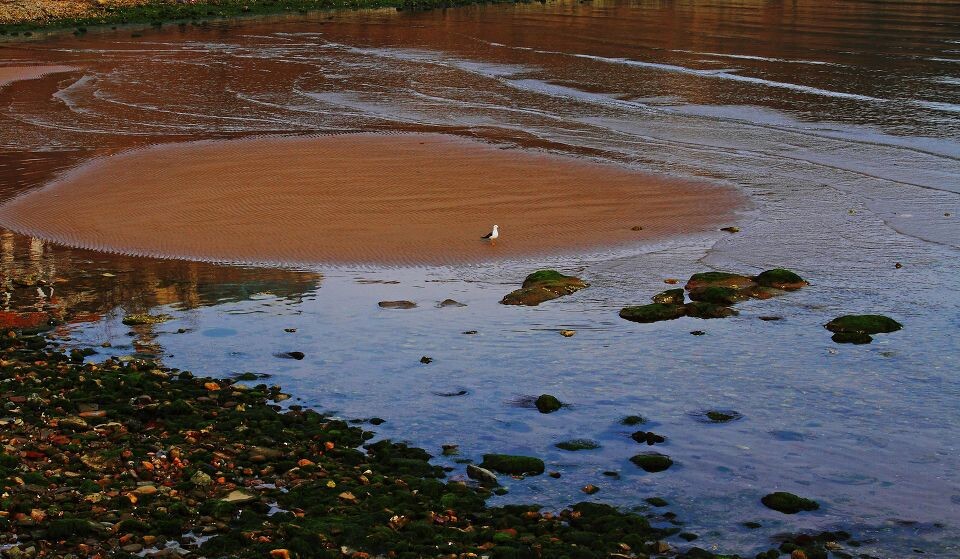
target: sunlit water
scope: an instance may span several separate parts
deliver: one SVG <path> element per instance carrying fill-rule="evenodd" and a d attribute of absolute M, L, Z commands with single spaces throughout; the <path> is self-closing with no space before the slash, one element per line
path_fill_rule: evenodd
<path fill-rule="evenodd" d="M 509 481 L 510 493 L 492 503 L 534 501 L 555 508 L 586 498 L 632 508 L 650 496 L 663 496 L 703 547 L 742 551 L 765 549 L 774 533 L 843 527 L 867 543 L 862 550 L 885 557 L 903 557 L 918 549 L 935 558 L 960 554 L 960 340 L 960 263 L 960 12 L 948 4 L 815 2 L 796 7 L 744 4 L 722 8 L 640 2 L 477 7 L 418 14 L 374 12 L 140 30 L 131 28 L 3 45 L 0 58 L 10 64 L 71 64 L 82 69 L 0 89 L 0 188 L 6 197 L 44 183 L 59 171 L 94 156 L 157 142 L 255 134 L 419 130 L 464 134 L 680 176 L 704 177 L 741 188 L 754 203 L 739 218 L 740 234 L 716 232 L 610 253 L 443 268 L 318 267 L 304 272 L 167 263 L 66 250 L 6 234 L 2 240 L 9 309 L 60 307 L 83 313 L 69 330 L 76 344 L 112 343 L 96 357 L 154 351 L 170 366 L 216 375 L 264 371 L 304 403 L 353 418 L 382 417 L 378 435 L 408 440 L 439 454 L 440 444 L 459 444 L 461 459 L 493 451 L 537 454 L 564 477 Z M 779 265 L 796 270 L 813 285 L 780 298 L 739 304 L 739 318 L 637 325 L 617 318 L 617 311 L 667 287 L 662 281 L 709 269 L 754 272 Z M 577 273 L 593 284 L 588 290 L 532 309 L 497 304 L 528 272 L 545 265 Z M 841 313 L 888 313 L 906 326 L 865 346 L 835 345 L 821 325 Z M 820 501 L 821 511 L 788 517 L 763 508 L 758 498 L 774 489 L 791 491 Z M 120 321 L 124 311 L 150 308 L 175 314 L 175 320 L 131 336 Z M 638 413 L 669 442 L 652 448 L 635 444 L 618 419 Z M 646 475 L 627 461 L 631 454 L 659 449 L 678 463 L 666 472 Z M 9 277 L 30 271 L 61 280 L 53 294 L 12 289 Z M 525 396 L 553 393 L 570 406 L 548 416 L 522 405 Z M 744 419 L 724 425 L 704 424 L 696 413 L 712 408 L 737 410 Z M 552 447 L 568 438 L 594 438 L 604 446 L 572 454 Z M 412 310 L 380 310 L 378 300 L 411 299 L 420 305 Z M 468 304 L 460 308 L 436 308 L 447 297 Z M 303 351 L 303 361 L 277 358 L 284 351 Z M 578 489 L 589 482 L 602 490 L 589 498 Z M 764 528 L 748 532 L 739 523 L 755 520 Z"/>

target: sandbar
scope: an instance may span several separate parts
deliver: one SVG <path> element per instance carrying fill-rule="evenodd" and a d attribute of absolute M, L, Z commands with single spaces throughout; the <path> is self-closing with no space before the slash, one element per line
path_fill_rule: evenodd
<path fill-rule="evenodd" d="M 0 88 L 16 81 L 35 79 L 53 73 L 67 72 L 77 70 L 75 67 L 58 65 L 48 65 L 44 66 L 0 66 Z"/>
<path fill-rule="evenodd" d="M 434 265 L 482 262 L 561 253 L 580 253 L 636 245 L 661 238 L 713 229 L 730 219 L 744 201 L 733 189 L 712 184 L 647 174 L 617 165 L 532 150 L 511 148 L 453 135 L 409 133 L 387 134 L 362 133 L 304 137 L 272 137 L 165 144 L 96 159 L 70 171 L 48 185 L 0 205 L 0 224 L 15 231 L 76 247 L 137 255 L 228 262 L 287 264 L 356 263 L 399 265 Z M 502 236 L 494 245 L 480 239 L 496 223 Z"/>

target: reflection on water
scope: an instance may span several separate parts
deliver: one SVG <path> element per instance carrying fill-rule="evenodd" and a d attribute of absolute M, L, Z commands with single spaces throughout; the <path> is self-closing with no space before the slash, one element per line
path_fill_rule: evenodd
<path fill-rule="evenodd" d="M 632 507 L 648 496 L 664 496 L 705 548 L 760 550 L 775 533 L 800 529 L 848 528 L 865 540 L 863 552 L 897 558 L 921 549 L 930 558 L 960 554 L 960 418 L 958 262 L 960 195 L 960 12 L 948 2 L 685 3 L 640 1 L 473 7 L 416 14 L 380 11 L 139 30 L 129 28 L 1 45 L 3 64 L 70 64 L 82 69 L 0 88 L 0 198 L 12 197 L 89 158 L 153 143 L 257 134 L 416 130 L 460 134 L 684 176 L 706 177 L 738 186 L 757 206 L 739 219 L 740 234 L 709 233 L 619 252 L 454 268 L 323 269 L 322 290 L 318 272 L 249 269 L 148 260 L 65 249 L 6 233 L 3 242 L 4 309 L 91 317 L 68 330 L 75 343 L 97 348 L 104 357 L 149 349 L 173 366 L 214 374 L 264 371 L 307 402 L 353 417 L 383 416 L 379 432 L 433 448 L 457 442 L 468 459 L 493 450 L 539 454 L 564 476 L 513 482 L 507 500 L 535 500 L 551 507 L 585 498 L 577 488 L 591 482 L 602 490 L 590 498 Z M 665 277 L 682 277 L 708 267 L 749 272 L 786 265 L 811 280 L 811 287 L 775 300 L 743 303 L 741 317 L 707 322 L 688 319 L 640 326 L 617 319 L 616 310 L 663 289 Z M 496 302 L 531 270 L 546 264 L 577 272 L 592 282 L 590 289 L 534 309 L 505 308 Z M 627 461 L 637 449 L 617 419 L 638 412 L 656 422 L 677 468 L 646 476 Z M 835 315 L 883 311 L 906 325 L 866 347 L 836 346 L 821 325 Z M 759 506 L 760 495 L 778 488 L 813 497 L 824 506 L 816 513 L 786 518 Z M 175 320 L 129 337 L 115 309 L 171 312 Z M 511 405 L 520 397 L 551 391 L 572 406 L 548 417 Z M 711 407 L 737 410 L 744 418 L 728 425 L 703 425 L 690 414 Z M 604 446 L 598 451 L 565 454 L 551 445 L 573 437 L 594 437 Z M 384 299 L 414 299 L 416 310 L 383 310 L 375 304 Z M 469 306 L 443 309 L 434 305 L 449 296 Z M 273 357 L 284 351 L 303 351 L 302 362 Z M 739 525 L 757 519 L 764 528 L 749 533 Z M 572 339 L 556 334 L 562 328 L 578 330 Z M 619 469 L 618 481 L 601 475 Z"/>

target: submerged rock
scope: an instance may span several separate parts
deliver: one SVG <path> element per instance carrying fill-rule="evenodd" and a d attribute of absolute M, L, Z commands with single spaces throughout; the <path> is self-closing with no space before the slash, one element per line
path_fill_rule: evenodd
<path fill-rule="evenodd" d="M 548 394 L 543 394 L 538 397 L 535 402 L 536 407 L 540 413 L 548 414 L 558 410 L 562 407 L 562 403 L 555 396 Z"/>
<path fill-rule="evenodd" d="M 638 425 L 646 423 L 646 420 L 642 416 L 636 415 L 630 415 L 623 418 L 620 422 L 622 425 L 631 426 Z"/>
<path fill-rule="evenodd" d="M 174 317 L 168 314 L 163 314 L 153 315 L 146 313 L 142 313 L 140 314 L 133 314 L 125 316 L 122 320 L 123 324 L 128 326 L 141 325 L 146 325 L 162 323 L 170 320 Z"/>
<path fill-rule="evenodd" d="M 442 301 L 436 305 L 441 308 L 454 307 L 464 307 L 468 305 L 459 302 L 453 299 L 446 299 Z"/>
<path fill-rule="evenodd" d="M 687 311 L 684 305 L 673 304 L 654 303 L 646 305 L 626 307 L 620 310 L 619 316 L 626 320 L 641 323 L 650 323 L 676 319 L 685 315 Z"/>
<path fill-rule="evenodd" d="M 715 286 L 705 286 L 692 289 L 689 294 L 691 300 L 722 305 L 730 305 L 750 298 L 750 294 L 744 290 L 729 287 Z"/>
<path fill-rule="evenodd" d="M 558 449 L 569 451 L 592 450 L 600 448 L 600 444 L 595 441 L 588 439 L 572 439 L 574 440 L 565 441 L 558 443 L 555 445 Z"/>
<path fill-rule="evenodd" d="M 653 445 L 665 442 L 666 438 L 651 431 L 637 431 L 632 434 L 630 438 L 639 443 L 645 443 L 652 446 Z"/>
<path fill-rule="evenodd" d="M 485 468 L 471 464 L 467 464 L 466 471 L 468 477 L 477 481 L 482 485 L 490 487 L 495 487 L 500 485 L 495 474 L 491 471 Z"/>
<path fill-rule="evenodd" d="M 545 466 L 543 460 L 533 457 L 515 455 L 497 454 L 484 454 L 483 461 L 479 466 L 497 472 L 513 475 L 537 475 L 542 474 L 545 470 Z"/>
<path fill-rule="evenodd" d="M 520 289 L 514 291 L 506 295 L 500 302 L 506 305 L 515 305 L 536 306 L 543 302 L 574 293 L 589 286 L 586 282 L 577 277 L 564 275 L 554 270 L 540 270 L 527 276 Z"/>
<path fill-rule="evenodd" d="M 881 315 L 845 315 L 836 318 L 825 324 L 825 328 L 835 333 L 848 334 L 868 334 L 888 333 L 900 330 L 904 325 L 888 317 Z"/>
<path fill-rule="evenodd" d="M 630 458 L 630 461 L 645 471 L 652 473 L 663 471 L 669 468 L 673 465 L 673 461 L 668 456 L 658 453 L 651 452 L 636 455 Z"/>
<path fill-rule="evenodd" d="M 380 301 L 378 304 L 379 307 L 389 309 L 411 309 L 417 307 L 416 303 L 406 300 L 398 300 L 396 301 Z"/>
<path fill-rule="evenodd" d="M 785 492 L 774 492 L 763 497 L 761 501 L 765 506 L 769 508 L 785 514 L 795 514 L 802 511 L 811 511 L 820 509 L 819 504 L 815 501 L 801 497 L 791 493 Z"/>
<path fill-rule="evenodd" d="M 724 423 L 740 419 L 744 416 L 738 412 L 731 410 L 709 410 L 703 413 L 703 415 L 710 423 Z"/>

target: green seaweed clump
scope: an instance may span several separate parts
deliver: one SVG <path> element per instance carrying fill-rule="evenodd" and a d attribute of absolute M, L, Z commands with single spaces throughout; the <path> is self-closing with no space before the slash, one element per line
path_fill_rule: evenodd
<path fill-rule="evenodd" d="M 825 328 L 835 333 L 854 334 L 869 334 L 888 333 L 897 331 L 903 328 L 902 324 L 888 317 L 881 315 L 845 315 L 836 318 L 825 324 Z"/>
<path fill-rule="evenodd" d="M 799 289 L 809 284 L 805 280 L 795 273 L 789 270 L 781 268 L 777 268 L 762 272 L 754 278 L 757 284 L 761 286 L 785 290 L 794 290 Z"/>
<path fill-rule="evenodd" d="M 543 302 L 574 293 L 589 286 L 586 282 L 577 277 L 564 275 L 555 270 L 540 270 L 528 275 L 525 279 L 520 289 L 514 291 L 506 295 L 500 302 L 507 305 L 515 305 L 536 306 Z"/>
<path fill-rule="evenodd" d="M 714 286 L 717 287 L 726 287 L 738 289 L 750 286 L 754 284 L 753 278 L 739 274 L 718 271 L 693 274 L 688 281 L 685 288 L 689 291 L 702 287 Z"/>
<path fill-rule="evenodd" d="M 479 465 L 483 468 L 502 473 L 513 475 L 537 475 L 542 474 L 545 470 L 545 465 L 542 459 L 532 457 L 515 455 L 499 454 L 483 454 L 483 462 Z"/>
<path fill-rule="evenodd" d="M 643 323 L 651 323 L 661 321 L 671 320 L 679 318 L 686 314 L 686 308 L 682 305 L 655 303 L 645 305 L 625 307 L 620 311 L 619 316 L 624 319 L 634 322 Z"/>
<path fill-rule="evenodd" d="M 788 492 L 774 492 L 763 497 L 761 501 L 765 506 L 769 508 L 785 514 L 795 514 L 802 511 L 809 511 L 818 510 L 820 507 L 816 501 L 798 496 Z"/>
<path fill-rule="evenodd" d="M 542 394 L 535 400 L 535 405 L 539 412 L 545 414 L 551 413 L 558 410 L 562 407 L 562 403 L 555 396 L 548 394 Z"/>
<path fill-rule="evenodd" d="M 572 439 L 574 440 L 565 441 L 558 443 L 554 446 L 562 450 L 570 451 L 591 450 L 600 448 L 600 444 L 595 441 L 588 439 Z"/>
<path fill-rule="evenodd" d="M 684 290 L 680 288 L 662 291 L 651 298 L 654 303 L 673 305 L 682 305 L 684 302 Z"/>

